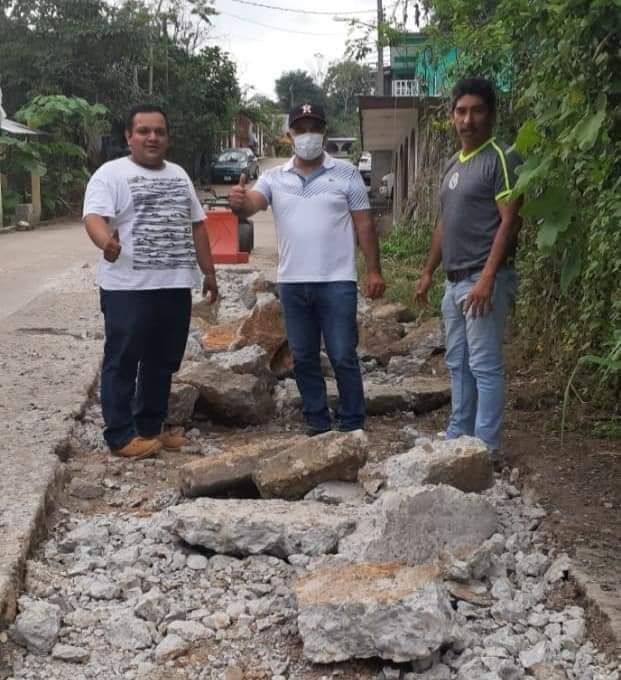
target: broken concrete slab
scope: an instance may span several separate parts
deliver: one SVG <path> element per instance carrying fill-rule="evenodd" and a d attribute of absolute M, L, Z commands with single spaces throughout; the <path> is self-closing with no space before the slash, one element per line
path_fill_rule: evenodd
<path fill-rule="evenodd" d="M 204 459 L 194 461 L 181 467 L 180 472 L 180 488 L 185 497 L 214 496 L 225 494 L 232 494 L 238 496 L 249 495 L 253 489 L 255 494 L 259 495 L 253 480 L 253 474 L 259 462 L 278 453 L 284 449 L 291 447 L 292 439 L 288 438 L 284 440 L 270 440 L 266 442 L 257 442 L 238 447 Z"/>
<path fill-rule="evenodd" d="M 339 481 L 327 481 L 318 485 L 305 495 L 305 500 L 319 501 L 330 505 L 349 504 L 358 505 L 364 502 L 367 496 L 363 487 L 358 483 Z"/>
<path fill-rule="evenodd" d="M 338 553 L 353 561 L 365 561 L 376 562 L 393 561 L 410 565 L 431 562 L 444 552 L 459 551 L 463 554 L 475 549 L 496 531 L 497 517 L 494 508 L 482 497 L 476 494 L 466 494 L 448 485 L 421 487 L 409 487 L 386 492 L 370 506 L 366 515 L 357 525 L 356 531 L 341 541 Z"/>
<path fill-rule="evenodd" d="M 199 391 L 201 396 L 195 408 L 217 421 L 227 424 L 233 423 L 237 425 L 256 424 L 266 422 L 274 412 L 274 404 L 271 387 L 268 380 L 248 374 L 238 374 L 228 369 L 223 368 L 209 361 L 188 362 L 175 377 L 175 383 L 194 385 Z"/>
<path fill-rule="evenodd" d="M 200 395 L 199 390 L 193 386 L 188 384 L 172 383 L 171 388 L 168 405 L 168 414 L 166 422 L 170 425 L 182 425 L 191 420 L 196 404 Z"/>
<path fill-rule="evenodd" d="M 361 359 L 366 360 L 371 359 L 375 359 L 382 364 L 387 363 L 389 356 L 386 350 L 400 340 L 404 335 L 404 330 L 402 325 L 396 321 L 391 319 L 377 319 L 370 316 L 359 318 L 359 338 L 358 353 Z"/>
<path fill-rule="evenodd" d="M 265 349 L 257 345 L 249 345 L 237 350 L 229 352 L 217 353 L 210 356 L 210 361 L 222 368 L 229 369 L 236 373 L 243 374 L 251 374 L 258 376 L 265 374 L 268 369 L 269 357 Z"/>
<path fill-rule="evenodd" d="M 253 475 L 254 482 L 263 498 L 284 498 L 290 500 L 300 499 L 318 484 L 329 480 L 348 481 L 356 481 L 359 469 L 367 462 L 368 440 L 364 432 L 361 430 L 348 433 L 330 432 L 310 438 L 306 438 L 295 445 L 269 458 L 259 461 Z"/>
<path fill-rule="evenodd" d="M 271 359 L 286 341 L 286 333 L 281 303 L 272 293 L 258 293 L 256 303 L 248 317 L 244 319 L 238 329 L 233 347 L 237 349 L 250 345 L 258 345 L 264 348 Z"/>
<path fill-rule="evenodd" d="M 202 346 L 206 353 L 225 352 L 234 349 L 233 345 L 240 325 L 241 321 L 235 321 L 223 324 L 208 326 L 201 340 Z"/>
<path fill-rule="evenodd" d="M 367 489 L 371 480 L 379 481 L 379 486 L 389 489 L 430 484 L 446 484 L 466 492 L 480 492 L 490 487 L 493 483 L 493 467 L 486 445 L 476 438 L 464 436 L 453 440 L 435 440 L 413 448 L 406 452 L 389 458 L 381 463 L 368 465 L 360 471 L 359 479 Z"/>
<path fill-rule="evenodd" d="M 417 415 L 421 415 L 442 407 L 450 401 L 450 383 L 446 378 L 419 375 L 414 377 L 408 377 L 397 383 L 376 382 L 369 378 L 363 378 L 367 412 L 369 416 L 382 415 L 397 412 L 413 412 Z M 294 380 L 287 380 L 279 385 L 279 412 L 286 413 L 301 410 L 302 402 Z M 327 377 L 325 382 L 329 401 L 331 408 L 335 408 L 338 398 L 338 391 L 336 381 Z"/>
<path fill-rule="evenodd" d="M 386 320 L 401 323 L 410 322 L 414 320 L 414 315 L 408 307 L 401 303 L 384 303 L 374 304 L 371 305 L 370 314 L 372 318 L 380 320 Z"/>
<path fill-rule="evenodd" d="M 62 453 L 70 436 L 74 421 L 87 402 L 98 372 L 101 348 L 101 317 L 96 290 L 80 268 L 58 281 L 57 285 L 11 316 L 3 319 L 0 335 L 0 355 L 2 359 L 0 401 L 0 421 L 3 425 L 3 474 L 0 480 L 0 623 L 8 623 L 13 620 L 27 556 L 45 531 L 46 521 L 65 480 L 65 469 L 56 451 Z M 43 319 L 47 330 L 43 333 L 41 329 Z M 43 334 L 45 351 L 41 351 Z"/>
<path fill-rule="evenodd" d="M 409 332 L 396 342 L 390 345 L 386 350 L 388 356 L 395 356 L 408 355 L 414 358 L 424 361 L 428 360 L 433 353 L 443 352 L 445 348 L 444 330 L 441 317 L 433 317 L 412 328 Z"/>
<path fill-rule="evenodd" d="M 320 555 L 336 552 L 339 541 L 354 530 L 355 518 L 353 511 L 334 507 L 328 514 L 324 504 L 309 501 L 291 502 L 280 500 L 200 499 L 168 509 L 166 521 L 170 523 L 172 532 L 188 543 L 214 552 L 238 556 L 268 554 L 283 558 L 293 554 Z"/>
<path fill-rule="evenodd" d="M 256 305 L 258 293 L 269 293 L 277 295 L 277 287 L 276 283 L 266 278 L 263 273 L 256 271 L 246 276 L 240 291 L 240 298 L 246 308 L 250 310 Z"/>
<path fill-rule="evenodd" d="M 359 564 L 322 570 L 303 577 L 296 583 L 295 590 L 298 606 L 298 627 L 304 646 L 304 656 L 315 663 L 333 663 L 351 659 L 376 657 L 397 662 L 404 662 L 427 658 L 437 650 L 453 642 L 455 638 L 454 617 L 449 598 L 440 578 L 436 567 L 428 565 L 410 567 L 394 564 Z"/>

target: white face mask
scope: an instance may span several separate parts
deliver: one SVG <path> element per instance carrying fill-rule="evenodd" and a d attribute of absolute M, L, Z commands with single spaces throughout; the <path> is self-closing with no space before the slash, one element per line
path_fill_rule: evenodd
<path fill-rule="evenodd" d="M 323 134 L 319 133 L 304 133 L 295 136 L 293 138 L 295 153 L 300 159 L 309 161 L 317 159 L 323 153 Z"/>

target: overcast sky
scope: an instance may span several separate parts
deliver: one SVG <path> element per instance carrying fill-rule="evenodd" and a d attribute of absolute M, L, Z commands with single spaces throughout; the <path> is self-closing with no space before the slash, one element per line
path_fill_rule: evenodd
<path fill-rule="evenodd" d="M 215 4 L 221 15 L 214 17 L 211 44 L 216 44 L 229 53 L 238 66 L 238 74 L 241 85 L 253 87 L 248 96 L 256 92 L 275 98 L 274 82 L 285 70 L 300 69 L 309 71 L 313 76 L 319 66 L 325 70 L 329 62 L 342 58 L 349 29 L 348 23 L 335 21 L 331 15 L 318 15 L 279 11 L 244 3 L 239 0 L 217 0 Z M 315 0 L 308 2 L 301 0 L 246 0 L 244 1 L 308 11 L 339 12 L 352 12 L 352 16 L 364 21 L 374 22 L 377 0 Z"/>

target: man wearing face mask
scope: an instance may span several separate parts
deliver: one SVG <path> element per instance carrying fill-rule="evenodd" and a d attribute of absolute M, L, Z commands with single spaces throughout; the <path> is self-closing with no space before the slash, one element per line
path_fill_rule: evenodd
<path fill-rule="evenodd" d="M 357 304 L 356 239 L 365 258 L 367 272 L 365 294 L 371 298 L 380 298 L 386 290 L 380 268 L 378 238 L 371 217 L 366 187 L 358 170 L 349 163 L 331 158 L 323 149 L 326 127 L 325 113 L 320 106 L 306 102 L 289 113 L 289 134 L 295 154 L 286 164 L 264 173 L 250 191 L 243 185 L 234 186 L 229 197 L 231 207 L 238 215 L 247 217 L 272 205 L 278 241 L 278 281 L 290 348 L 293 354 L 296 380 L 302 399 L 308 434 L 312 436 L 333 429 L 320 362 L 320 349 L 322 336 L 337 380 L 339 399 L 335 414 L 336 426 L 341 432 L 364 428 L 365 405 L 362 381 L 356 349 L 358 337 L 356 316 Z"/>

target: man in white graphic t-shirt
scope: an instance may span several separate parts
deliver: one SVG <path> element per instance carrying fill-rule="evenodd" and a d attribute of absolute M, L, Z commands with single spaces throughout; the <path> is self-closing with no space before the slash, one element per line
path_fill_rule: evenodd
<path fill-rule="evenodd" d="M 124 458 L 140 459 L 156 454 L 162 447 L 175 451 L 187 442 L 183 437 L 162 431 L 168 407 L 172 375 L 179 367 L 186 346 L 191 312 L 191 289 L 200 283 L 197 264 L 203 272 L 202 290 L 214 303 L 219 293 L 207 234 L 202 226 L 205 216 L 190 178 L 180 166 L 164 160 L 169 143 L 168 121 L 165 112 L 156 106 L 140 105 L 131 110 L 126 129 L 130 156 L 106 163 L 96 171 L 87 185 L 83 213 L 87 231 L 94 244 L 103 251 L 97 274 L 106 335 L 101 378 L 101 401 L 105 425 L 104 436 L 112 452 Z"/>

